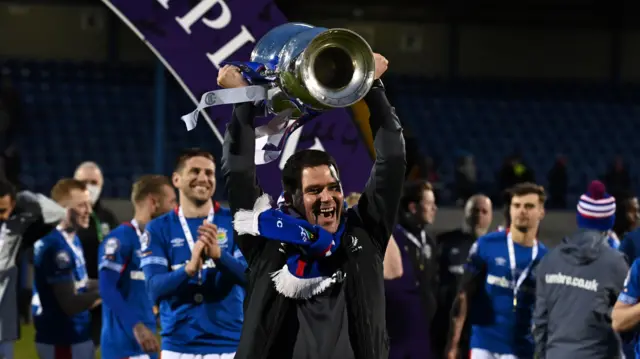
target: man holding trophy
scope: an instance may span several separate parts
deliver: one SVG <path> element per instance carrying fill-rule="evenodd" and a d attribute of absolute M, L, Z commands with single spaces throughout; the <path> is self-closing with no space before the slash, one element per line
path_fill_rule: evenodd
<path fill-rule="evenodd" d="M 250 277 L 242 338 L 236 359 L 262 358 L 375 359 L 388 357 L 388 343 L 386 333 L 383 270 L 382 263 L 388 239 L 394 225 L 406 166 L 402 127 L 387 99 L 380 77 L 387 68 L 387 59 L 375 54 L 375 81 L 365 100 L 371 111 L 371 129 L 374 134 L 377 158 L 368 183 L 356 207 L 345 211 L 339 172 L 332 157 L 323 151 L 307 150 L 297 152 L 287 160 L 282 177 L 284 193 L 281 209 L 271 209 L 270 199 L 256 185 L 254 157 L 255 139 L 253 120 L 256 115 L 254 104 L 244 103 L 236 106 L 225 137 L 222 166 L 229 193 L 229 202 L 234 214 L 234 228 L 239 233 L 238 243 L 250 265 Z M 228 66 L 219 71 L 218 84 L 226 88 L 236 88 L 248 85 L 237 67 Z"/>
<path fill-rule="evenodd" d="M 344 29 L 325 29 L 297 23 L 288 23 L 272 29 L 258 43 L 252 53 L 250 62 L 227 63 L 218 73 L 218 85 L 224 89 L 205 93 L 196 111 L 182 117 L 189 131 L 195 127 L 199 111 L 206 107 L 235 103 L 231 121 L 228 125 L 223 144 L 222 169 L 227 185 L 228 199 L 234 219 L 234 237 L 248 264 L 248 280 L 243 329 L 235 359 L 388 359 L 389 346 L 386 328 L 383 260 L 389 237 L 395 225 L 406 165 L 404 139 L 400 122 L 388 100 L 380 77 L 387 70 L 388 60 L 373 51 L 357 33 Z M 363 98 L 368 106 L 376 156 L 369 179 L 356 206 L 347 209 L 339 170 L 333 157 L 324 151 L 303 150 L 289 156 L 282 171 L 283 192 L 277 202 L 277 209 L 272 209 L 272 199 L 257 185 L 256 166 L 273 161 L 279 156 L 287 139 L 294 131 L 326 110 L 351 106 Z M 265 115 L 265 109 L 276 116 L 267 125 L 256 127 L 254 119 Z"/>

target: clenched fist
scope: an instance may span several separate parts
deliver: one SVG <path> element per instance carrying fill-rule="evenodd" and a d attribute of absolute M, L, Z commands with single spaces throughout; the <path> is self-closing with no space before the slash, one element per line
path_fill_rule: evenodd
<path fill-rule="evenodd" d="M 374 79 L 378 79 L 385 73 L 388 68 L 388 65 L 389 61 L 383 56 L 377 53 L 374 53 L 375 69 L 375 74 Z"/>
<path fill-rule="evenodd" d="M 223 88 L 237 88 L 249 86 L 248 85 L 247 81 L 243 78 L 241 70 L 238 67 L 230 65 L 226 65 L 219 70 L 217 80 L 218 85 Z"/>

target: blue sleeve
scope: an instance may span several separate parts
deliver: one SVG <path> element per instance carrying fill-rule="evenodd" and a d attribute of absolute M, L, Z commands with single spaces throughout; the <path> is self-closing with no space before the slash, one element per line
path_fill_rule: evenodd
<path fill-rule="evenodd" d="M 635 244 L 632 237 L 635 232 L 626 233 L 623 238 L 618 249 L 620 251 L 625 254 L 626 259 L 629 264 L 634 262 L 636 255 Z"/>
<path fill-rule="evenodd" d="M 633 305 L 637 304 L 640 297 L 640 278 L 638 277 L 639 273 L 640 259 L 638 259 L 633 262 L 633 264 L 628 273 L 624 283 L 624 288 L 622 292 L 618 295 L 618 301 L 626 304 Z"/>
<path fill-rule="evenodd" d="M 465 266 L 465 271 L 474 274 L 478 274 L 482 272 L 486 269 L 486 262 L 483 255 L 483 249 L 482 243 L 484 242 L 482 236 L 473 244 L 469 252 L 468 260 Z"/>
<path fill-rule="evenodd" d="M 142 319 L 138 317 L 137 312 L 128 305 L 117 288 L 117 285 L 120 278 L 120 273 L 109 269 L 104 268 L 99 271 L 99 287 L 100 295 L 103 301 L 103 305 L 108 306 L 112 311 L 122 322 L 128 329 L 132 330 L 136 324 L 143 321 Z"/>
<path fill-rule="evenodd" d="M 42 264 L 41 268 L 46 274 L 47 282 L 51 284 L 72 281 L 74 281 L 73 271 L 75 267 L 75 262 L 73 259 L 73 255 L 68 249 L 60 248 L 56 246 L 52 246 L 43 253 Z"/>
<path fill-rule="evenodd" d="M 99 248 L 99 275 L 98 275 L 100 295 L 103 301 L 104 305 L 108 306 L 127 328 L 132 330 L 137 323 L 142 321 L 137 315 L 135 310 L 131 309 L 122 296 L 117 287 L 121 274 L 130 260 L 133 252 L 130 243 L 126 243 L 126 239 L 123 235 L 121 240 L 112 233 L 107 240 L 103 241 Z"/>
<path fill-rule="evenodd" d="M 247 263 L 242 254 L 240 250 L 234 246 L 235 250 L 234 250 L 233 254 L 225 250 L 222 251 L 220 259 L 216 261 L 216 265 L 220 271 L 223 275 L 232 276 L 235 281 L 239 284 L 243 286 L 247 283 L 245 272 L 247 268 Z"/>
<path fill-rule="evenodd" d="M 185 271 L 184 266 L 175 271 L 169 271 L 169 265 L 168 254 L 165 248 L 166 241 L 163 237 L 161 229 L 156 227 L 162 222 L 151 222 L 140 239 L 142 256 L 141 262 L 141 266 L 145 275 L 145 279 L 147 290 L 152 301 L 156 304 L 162 298 L 173 294 L 180 290 L 181 285 L 188 282 L 189 277 Z"/>

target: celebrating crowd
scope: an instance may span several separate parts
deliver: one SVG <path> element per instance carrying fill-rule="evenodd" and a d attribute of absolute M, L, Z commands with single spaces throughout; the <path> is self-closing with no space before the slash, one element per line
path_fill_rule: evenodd
<path fill-rule="evenodd" d="M 42 359 L 93 359 L 98 345 L 103 359 L 282 359 L 533 358 L 621 358 L 626 347 L 633 347 L 635 329 L 640 319 L 640 265 L 617 249 L 620 243 L 612 232 L 617 204 L 601 182 L 593 181 L 577 205 L 578 230 L 550 251 L 537 239 L 539 226 L 544 217 L 546 195 L 543 187 L 527 182 L 511 187 L 505 225 L 491 233 L 492 205 L 488 197 L 477 193 L 467 200 L 460 229 L 435 235 L 429 229 L 438 214 L 432 185 L 425 181 L 405 181 L 405 149 L 401 123 L 387 99 L 381 77 L 389 62 L 376 54 L 375 81 L 365 100 L 369 108 L 376 158 L 369 180 L 361 194 L 344 195 L 337 162 L 325 151 L 302 150 L 289 157 L 282 172 L 283 193 L 275 202 L 261 190 L 256 173 L 254 118 L 260 113 L 253 103 L 236 104 L 224 140 L 221 163 L 230 209 L 212 200 L 216 188 L 216 158 L 201 149 L 186 149 L 178 158 L 171 178 L 159 175 L 141 176 L 130 191 L 135 217 L 116 227 L 98 204 L 102 176 L 96 164 L 82 164 L 73 178 L 59 180 L 48 196 L 26 192 L 16 193 L 8 182 L 0 182 L 0 214 L 3 221 L 0 242 L 0 273 L 10 281 L 2 288 L 2 323 L 0 357 L 13 358 L 13 343 L 18 337 L 17 321 L 9 306 L 16 296 L 15 265 L 21 250 L 33 244 L 35 273 L 32 303 L 38 357 Z M 218 84 L 224 88 L 241 88 L 248 85 L 238 68 L 226 66 L 219 71 Z M 632 233 L 621 243 L 624 249 L 636 244 Z"/>

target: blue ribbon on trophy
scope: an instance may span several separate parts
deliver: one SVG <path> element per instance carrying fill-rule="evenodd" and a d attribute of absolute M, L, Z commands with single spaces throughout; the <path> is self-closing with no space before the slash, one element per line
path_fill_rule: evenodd
<path fill-rule="evenodd" d="M 271 162 L 279 157 L 289 136 L 323 112 L 331 109 L 348 107 L 361 100 L 371 88 L 374 78 L 375 63 L 372 50 L 365 40 L 355 32 L 347 29 L 328 29 L 300 23 L 287 23 L 272 29 L 259 40 L 252 52 L 250 62 L 225 62 L 239 68 L 250 86 L 242 88 L 220 89 L 203 94 L 196 110 L 182 117 L 189 132 L 195 128 L 200 111 L 211 106 L 249 102 L 263 106 L 266 115 L 275 115 L 267 124 L 256 128 L 256 150 L 255 163 L 259 165 Z"/>

